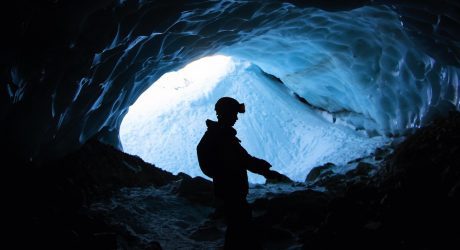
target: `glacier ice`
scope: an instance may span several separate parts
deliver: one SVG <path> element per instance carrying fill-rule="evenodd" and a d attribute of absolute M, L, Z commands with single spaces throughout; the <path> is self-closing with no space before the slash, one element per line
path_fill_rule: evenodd
<path fill-rule="evenodd" d="M 267 72 L 280 78 L 287 86 L 316 107 L 329 111 L 335 117 L 358 129 L 364 129 L 370 134 L 399 135 L 432 119 L 433 113 L 459 108 L 458 68 L 440 65 L 435 60 L 419 50 L 404 31 L 398 16 L 390 7 L 365 7 L 345 12 L 330 12 L 314 9 L 302 9 L 292 8 L 284 14 L 283 22 L 279 22 L 264 33 L 223 49 L 225 53 L 242 59 L 249 60 Z M 449 79 L 443 76 L 447 73 Z"/>
<path fill-rule="evenodd" d="M 121 14 L 104 16 L 110 24 L 111 32 L 102 32 L 107 26 L 98 26 L 97 20 L 82 19 L 82 29 L 74 34 L 80 38 L 63 39 L 60 53 L 45 50 L 53 63 L 32 73 L 16 62 L 6 71 L 5 104 L 7 144 L 26 159 L 57 158 L 76 149 L 91 137 L 96 136 L 103 141 L 119 147 L 119 127 L 128 109 L 149 86 L 165 73 L 176 70 L 197 59 L 216 54 L 224 54 L 238 60 L 248 61 L 282 81 L 288 88 L 330 120 L 366 133 L 370 136 L 394 136 L 403 135 L 452 110 L 460 108 L 458 81 L 459 69 L 457 61 L 439 55 L 455 56 L 455 40 L 447 33 L 438 33 L 455 26 L 441 22 L 436 36 L 422 33 L 434 46 L 417 41 L 407 13 L 398 8 L 402 4 L 376 5 L 353 8 L 362 4 L 330 10 L 327 3 L 315 3 L 320 9 L 298 2 L 294 4 L 269 0 L 260 2 L 242 1 L 200 1 L 164 10 L 155 8 L 157 1 L 124 2 L 106 11 Z M 96 30 L 106 35 L 84 42 L 94 35 Z M 31 93 L 42 86 L 46 88 L 39 94 Z M 60 64 L 67 70 L 51 70 Z M 444 53 L 439 50 L 440 44 L 446 44 Z M 59 71 L 66 77 L 57 77 Z"/>
<path fill-rule="evenodd" d="M 195 45 L 197 35 L 207 37 L 240 29 L 238 40 L 232 42 L 233 36 L 224 36 L 218 39 L 222 46 L 211 46 L 205 54 L 215 53 L 230 56 L 224 60 L 220 75 L 208 76 L 206 81 L 204 74 L 218 72 L 214 70 L 207 70 L 199 80 L 190 80 L 190 75 L 174 81 L 181 84 L 173 92 L 152 94 L 147 90 L 129 110 L 120 127 L 120 137 L 125 151 L 139 155 L 144 159 L 174 173 L 182 171 L 194 176 L 201 175 L 197 164 L 194 147 L 205 130 L 204 120 L 214 117 L 212 106 L 219 97 L 226 95 L 235 97 L 248 104 L 249 112 L 242 116 L 237 125 L 244 146 L 254 155 L 271 161 L 276 169 L 296 180 L 303 180 L 311 167 L 329 162 L 339 164 L 367 154 L 393 137 L 419 127 L 436 116 L 459 107 L 458 67 L 441 64 L 420 50 L 407 34 L 396 12 L 387 6 L 364 7 L 348 11 L 329 12 L 312 8 L 299 8 L 288 3 L 273 9 L 263 6 L 246 19 L 221 20 L 221 10 L 215 9 L 207 13 L 193 12 L 182 13 L 180 21 L 170 28 L 182 24 L 183 33 L 192 37 Z M 174 45 L 180 44 L 181 38 L 174 35 L 167 35 L 163 51 L 174 51 Z M 171 61 L 181 60 L 187 56 L 187 47 L 182 47 L 172 55 Z M 149 99 L 153 102 L 141 109 L 140 105 L 142 99 Z M 151 88 L 169 88 L 161 80 Z M 143 116 L 144 122 L 132 122 L 134 115 Z M 148 38 L 134 40 L 133 48 Z M 267 73 L 280 80 L 281 84 L 267 77 Z M 296 95 L 310 105 L 305 105 L 296 100 Z M 261 178 L 250 176 L 251 181 L 260 182 Z M 151 113 L 139 114 L 147 106 Z M 165 70 L 170 66 L 164 64 L 158 68 Z M 149 78 L 154 80 L 160 69 Z M 156 33 L 149 37 L 162 36 Z"/>
<path fill-rule="evenodd" d="M 215 119 L 214 103 L 222 96 L 231 96 L 246 104 L 247 112 L 239 115 L 239 120 L 235 126 L 244 147 L 254 156 L 268 160 L 275 169 L 297 181 L 303 181 L 311 168 L 326 162 L 333 162 L 337 164 L 344 164 L 353 159 L 372 153 L 375 148 L 389 141 L 384 137 L 375 137 L 371 138 L 348 127 L 331 123 L 309 107 L 298 100 L 287 87 L 269 77 L 255 65 L 249 62 L 222 56 L 215 56 L 202 59 L 190 64 L 180 71 L 167 74 L 141 95 L 125 117 L 120 127 L 120 137 L 125 152 L 138 155 L 145 160 L 173 173 L 184 172 L 193 176 L 203 176 L 198 165 L 195 148 L 206 129 L 205 119 Z M 265 178 L 250 174 L 250 182 L 258 183 L 263 182 Z M 204 71 L 200 71 L 200 67 L 204 67 Z"/>

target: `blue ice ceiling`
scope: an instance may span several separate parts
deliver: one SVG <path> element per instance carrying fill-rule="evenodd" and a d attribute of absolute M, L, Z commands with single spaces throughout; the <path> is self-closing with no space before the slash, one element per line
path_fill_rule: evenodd
<path fill-rule="evenodd" d="M 55 53 L 48 56 L 46 62 L 57 56 L 68 56 L 67 60 L 55 60 L 55 69 L 45 63 L 29 74 L 21 64 L 11 66 L 6 87 L 9 109 L 6 133 L 16 145 L 11 145 L 28 158 L 59 156 L 77 147 L 96 134 L 103 141 L 119 147 L 119 127 L 128 109 L 147 88 L 166 72 L 179 69 L 194 60 L 219 53 L 251 63 L 263 71 L 281 80 L 287 89 L 305 100 L 312 109 L 321 112 L 334 121 L 369 136 L 397 136 L 420 126 L 437 116 L 459 107 L 458 68 L 455 46 L 455 31 L 451 22 L 457 17 L 446 9 L 432 9 L 433 13 L 416 13 L 404 10 L 405 6 L 372 4 L 361 6 L 341 4 L 332 9 L 333 4 L 316 3 L 314 7 L 298 3 L 283 3 L 278 1 L 195 1 L 183 4 L 162 4 L 146 1 L 121 1 L 116 4 L 78 17 L 81 23 L 73 26 L 76 34 L 64 39 L 55 39 L 53 44 L 62 43 L 60 48 L 66 48 L 66 53 Z M 430 31 L 412 26 L 415 22 L 407 22 L 408 17 L 426 15 Z M 437 46 L 425 46 L 427 41 L 437 41 Z"/>
<path fill-rule="evenodd" d="M 287 6 L 277 12 L 278 22 L 272 21 L 270 27 L 248 39 L 223 49 L 226 54 L 249 60 L 260 67 L 266 72 L 279 78 L 293 91 L 317 108 L 326 110 L 339 120 L 343 120 L 357 129 L 365 129 L 369 134 L 398 135 L 409 129 L 418 127 L 426 121 L 432 119 L 432 115 L 442 110 L 459 108 L 458 68 L 441 65 L 429 56 L 419 50 L 404 31 L 404 25 L 394 11 L 388 7 L 366 7 L 344 12 L 328 12 L 310 8 L 300 9 L 293 6 Z"/>

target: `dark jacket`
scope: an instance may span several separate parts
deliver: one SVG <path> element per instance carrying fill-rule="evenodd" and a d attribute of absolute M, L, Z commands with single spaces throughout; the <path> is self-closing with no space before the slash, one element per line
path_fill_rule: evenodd
<path fill-rule="evenodd" d="M 236 136 L 236 130 L 231 127 L 226 127 L 220 126 L 216 121 L 207 120 L 206 123 L 208 128 L 197 147 L 198 158 L 200 166 L 204 173 L 213 179 L 215 195 L 221 198 L 242 197 L 246 197 L 248 190 L 248 183 L 247 170 L 261 174 L 269 170 L 269 164 L 265 161 L 252 156 L 241 146 L 240 141 Z"/>

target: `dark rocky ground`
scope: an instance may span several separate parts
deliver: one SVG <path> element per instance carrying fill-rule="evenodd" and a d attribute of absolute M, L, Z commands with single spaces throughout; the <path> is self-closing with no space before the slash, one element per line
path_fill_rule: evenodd
<path fill-rule="evenodd" d="M 446 119 L 438 120 L 410 136 L 393 150 L 379 149 L 372 157 L 383 162 L 379 167 L 358 159 L 356 168 L 344 174 L 337 174 L 331 171 L 332 163 L 317 167 L 307 176 L 306 189 L 287 194 L 258 199 L 253 203 L 254 219 L 259 233 L 267 249 L 287 249 L 291 248 L 320 249 L 458 249 L 460 245 L 459 229 L 460 159 L 460 113 L 453 113 Z M 58 161 L 37 166 L 29 162 L 20 164 L 16 161 L 5 164 L 3 178 L 4 189 L 3 201 L 5 221 L 6 239 L 12 243 L 12 248 L 25 249 L 120 249 L 120 241 L 136 244 L 136 238 L 106 222 L 104 214 L 87 213 L 87 209 L 93 202 L 110 197 L 122 187 L 162 187 L 176 182 L 174 193 L 181 197 L 205 206 L 212 206 L 212 185 L 203 178 L 192 178 L 184 174 L 173 175 L 144 162 L 140 158 L 120 152 L 95 140 L 90 140 L 79 150 Z M 160 243 L 152 242 L 146 249 L 161 249 Z M 324 192 L 314 191 L 324 187 Z"/>

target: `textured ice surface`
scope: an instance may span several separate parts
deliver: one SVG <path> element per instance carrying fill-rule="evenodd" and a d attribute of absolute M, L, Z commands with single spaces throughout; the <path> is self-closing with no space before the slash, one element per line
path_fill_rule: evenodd
<path fill-rule="evenodd" d="M 187 1 L 182 5 L 158 4 L 158 1 L 125 1 L 106 7 L 107 16 L 97 12 L 83 14 L 94 18 L 75 18 L 75 32 L 57 32 L 45 40 L 39 40 L 38 47 L 44 54 L 35 59 L 42 61 L 32 71 L 22 65 L 23 59 L 15 60 L 18 64 L 6 68 L 5 101 L 7 145 L 31 160 L 42 155 L 53 159 L 73 150 L 96 134 L 104 142 L 119 146 L 118 135 L 120 124 L 128 109 L 144 91 L 162 75 L 172 70 L 176 70 L 197 59 L 219 53 L 248 61 L 279 78 L 291 89 L 313 106 L 324 111 L 328 118 L 372 135 L 397 135 L 418 127 L 453 108 L 459 109 L 458 66 L 458 48 L 455 16 L 442 8 L 426 9 L 423 5 L 392 2 L 395 7 L 376 5 L 354 9 L 360 3 L 340 1 L 339 7 L 328 1 L 294 1 L 298 6 L 273 0 L 259 1 Z M 429 42 L 424 46 L 412 36 L 416 31 Z M 442 53 L 455 60 L 440 60 L 445 57 L 432 58 L 426 54 L 439 55 Z M 39 24 L 35 30 L 26 30 L 32 38 L 39 33 Z M 310 4 L 332 11 L 312 8 Z M 441 44 L 450 45 L 439 51 Z M 71 37 L 61 38 L 65 34 L 72 34 Z"/>
<path fill-rule="evenodd" d="M 214 57 L 195 62 L 182 70 L 164 77 L 141 95 L 135 104 L 131 106 L 121 125 L 120 136 L 125 152 L 138 155 L 145 160 L 173 173 L 184 172 L 192 176 L 203 176 L 199 168 L 196 155 L 196 146 L 206 129 L 205 119 L 215 119 L 214 103 L 222 96 L 231 96 L 246 104 L 246 113 L 240 115 L 235 127 L 244 147 L 254 156 L 265 159 L 272 163 L 273 168 L 297 181 L 303 181 L 311 168 L 329 162 L 344 164 L 350 160 L 370 154 L 376 148 L 388 141 L 382 137 L 371 138 L 348 127 L 331 123 L 296 98 L 287 87 L 264 74 L 259 68 L 249 62 L 236 60 L 226 57 Z M 250 182 L 263 182 L 265 178 L 250 174 Z M 204 72 L 198 72 L 200 65 L 207 61 L 211 63 Z"/>
<path fill-rule="evenodd" d="M 415 128 L 421 125 L 428 112 L 437 113 L 443 110 L 459 108 L 458 68 L 443 66 L 419 50 L 406 34 L 396 13 L 386 7 L 363 7 L 352 11 L 332 13 L 314 9 L 305 9 L 287 8 L 284 12 L 279 10 L 277 14 L 283 16 L 283 22 L 276 23 L 263 33 L 224 49 L 225 53 L 248 60 L 260 67 L 265 71 L 278 77 L 291 89 L 307 100 L 311 104 L 329 111 L 338 119 L 342 120 L 358 129 L 365 129 L 371 134 L 399 134 L 410 128 Z"/>

